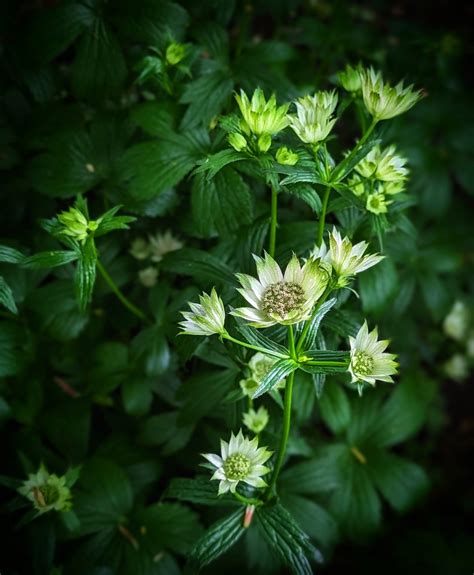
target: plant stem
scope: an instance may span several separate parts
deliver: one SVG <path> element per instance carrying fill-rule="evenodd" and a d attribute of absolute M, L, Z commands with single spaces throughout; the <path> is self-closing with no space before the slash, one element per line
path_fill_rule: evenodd
<path fill-rule="evenodd" d="M 301 350 L 302 346 L 303 346 L 312 321 L 317 312 L 321 306 L 326 300 L 333 288 L 327 287 L 316 306 L 315 306 L 314 310 L 310 319 L 306 321 L 304 327 L 297 344 L 296 349 L 297 355 Z"/>
<path fill-rule="evenodd" d="M 277 219 L 277 215 L 278 193 L 276 187 L 272 185 L 271 188 L 271 217 L 270 228 L 269 251 L 269 256 L 274 257 L 275 253 L 276 241 Z"/>
<path fill-rule="evenodd" d="M 226 339 L 235 343 L 241 346 L 261 352 L 267 355 L 270 355 L 277 358 L 282 359 L 286 358 L 286 356 L 280 353 L 264 348 L 257 346 L 252 345 L 237 339 L 232 336 L 226 332 L 221 335 L 222 338 Z"/>
<path fill-rule="evenodd" d="M 322 204 L 321 214 L 320 216 L 318 228 L 317 243 L 317 247 L 321 246 L 323 238 L 325 222 L 326 215 L 329 197 L 331 189 L 331 186 L 326 186 L 325 189 Z"/>
<path fill-rule="evenodd" d="M 294 371 L 288 377 L 286 382 L 285 391 L 283 421 L 283 425 L 277 457 L 273 471 L 265 496 L 267 500 L 270 498 L 274 490 L 284 459 L 285 454 L 288 441 L 291 424 L 291 411 L 294 376 Z M 288 329 L 288 333 L 289 351 L 292 358 L 296 358 L 296 353 L 294 341 L 293 327 L 289 324 Z"/>
<path fill-rule="evenodd" d="M 128 299 L 122 292 L 116 284 L 112 278 L 103 266 L 99 259 L 96 263 L 97 268 L 102 276 L 106 282 L 123 305 L 137 317 L 141 320 L 146 322 L 150 321 L 142 310 L 141 310 L 128 300 Z"/>
<path fill-rule="evenodd" d="M 304 362 L 305 365 L 316 366 L 341 367 L 345 367 L 349 364 L 347 362 L 333 361 L 320 361 L 314 360 L 316 361 L 308 361 Z"/>
<path fill-rule="evenodd" d="M 258 506 L 263 504 L 263 501 L 259 499 L 252 498 L 248 498 L 235 491 L 233 494 L 235 498 L 246 505 L 251 505 Z"/>

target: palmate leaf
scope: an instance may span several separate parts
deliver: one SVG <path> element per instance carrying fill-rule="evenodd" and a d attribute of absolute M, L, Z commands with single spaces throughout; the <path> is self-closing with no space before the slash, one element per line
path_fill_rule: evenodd
<path fill-rule="evenodd" d="M 299 367 L 297 362 L 292 359 L 291 358 L 278 360 L 268 372 L 262 380 L 259 386 L 253 396 L 254 399 L 273 389 L 280 381 L 284 379 Z"/>
<path fill-rule="evenodd" d="M 216 559 L 227 551 L 238 541 L 245 531 L 243 525 L 244 509 L 241 507 L 232 514 L 214 524 L 197 543 L 190 552 L 189 559 L 189 567 L 199 570 Z"/>
<path fill-rule="evenodd" d="M 322 562 L 322 556 L 318 549 L 313 546 L 307 534 L 301 530 L 289 512 L 280 503 L 273 506 L 264 506 L 257 508 L 255 515 L 259 527 L 267 542 L 275 553 L 279 555 L 295 575 L 313 575 L 313 570 L 310 561 Z"/>

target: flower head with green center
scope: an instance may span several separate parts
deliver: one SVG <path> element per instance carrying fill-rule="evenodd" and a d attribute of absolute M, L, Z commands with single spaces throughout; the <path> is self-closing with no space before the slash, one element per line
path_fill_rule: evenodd
<path fill-rule="evenodd" d="M 235 96 L 243 118 L 241 126 L 243 131 L 248 135 L 253 134 L 257 136 L 271 136 L 279 132 L 288 126 L 289 121 L 287 115 L 289 104 L 285 104 L 277 107 L 276 98 L 274 94 L 267 101 L 262 90 L 258 87 L 254 92 L 250 101 L 244 90 Z"/>
<path fill-rule="evenodd" d="M 409 171 L 405 166 L 407 159 L 396 154 L 395 146 L 390 146 L 384 149 L 377 145 L 373 147 L 371 151 L 354 167 L 355 171 L 365 178 L 373 178 L 380 181 L 391 182 L 403 181 L 407 178 Z"/>
<path fill-rule="evenodd" d="M 320 260 L 328 266 L 330 266 L 335 274 L 334 282 L 334 287 L 338 288 L 345 287 L 355 275 L 379 263 L 385 257 L 377 254 L 372 254 L 364 255 L 368 245 L 365 241 L 353 245 L 348 237 L 342 238 L 338 230 L 334 227 L 329 239 L 329 251 L 323 241 L 320 247 L 315 247 L 311 255 L 314 260 Z"/>
<path fill-rule="evenodd" d="M 240 386 L 245 396 L 252 398 L 260 383 L 278 360 L 273 357 L 260 352 L 258 352 L 253 355 L 248 364 L 248 367 L 250 371 L 250 376 L 246 379 L 240 380 Z M 277 384 L 276 388 L 281 388 L 285 386 L 286 380 L 284 379 Z"/>
<path fill-rule="evenodd" d="M 243 422 L 246 427 L 251 431 L 256 434 L 258 434 L 262 432 L 268 423 L 269 419 L 269 415 L 267 410 L 264 406 L 260 406 L 258 410 L 251 409 L 247 412 L 243 414 Z"/>
<path fill-rule="evenodd" d="M 392 375 L 397 373 L 397 362 L 395 361 L 396 355 L 388 353 L 384 353 L 389 344 L 389 340 L 382 340 L 378 341 L 378 336 L 377 327 L 369 334 L 367 322 L 364 322 L 355 338 L 350 337 L 350 345 L 351 349 L 350 354 L 351 359 L 348 370 L 352 377 L 352 383 L 363 381 L 375 386 L 376 380 L 387 382 L 393 382 Z"/>
<path fill-rule="evenodd" d="M 251 440 L 243 436 L 241 429 L 235 437 L 232 433 L 229 443 L 221 440 L 221 455 L 213 454 L 202 454 L 205 459 L 216 469 L 210 480 L 219 480 L 219 495 L 229 492 L 234 493 L 239 482 L 243 482 L 257 488 L 264 488 L 266 484 L 262 477 L 271 470 L 263 464 L 271 457 L 272 453 L 265 448 L 258 448 L 258 437 Z"/>
<path fill-rule="evenodd" d="M 355 94 L 361 90 L 360 66 L 353 67 L 347 64 L 344 70 L 338 73 L 338 78 L 343 88 L 350 93 Z"/>
<path fill-rule="evenodd" d="M 462 341 L 466 336 L 469 328 L 470 320 L 470 311 L 464 302 L 460 301 L 456 301 L 449 313 L 445 318 L 443 322 L 443 329 L 446 335 L 458 341 Z"/>
<path fill-rule="evenodd" d="M 18 490 L 20 494 L 30 500 L 39 514 L 43 514 L 52 510 L 59 511 L 68 511 L 71 507 L 71 493 L 65 476 L 58 476 L 54 474 L 50 474 L 42 464 L 37 473 L 30 474 L 27 479 Z"/>
<path fill-rule="evenodd" d="M 168 230 L 162 234 L 158 233 L 155 235 L 149 235 L 149 246 L 152 261 L 157 262 L 161 261 L 166 254 L 175 251 L 180 250 L 183 246 L 183 242 L 173 236 L 172 232 Z"/>
<path fill-rule="evenodd" d="M 174 66 L 181 62 L 186 55 L 187 50 L 187 46 L 183 44 L 173 42 L 167 46 L 165 57 L 166 61 L 169 65 Z"/>
<path fill-rule="evenodd" d="M 294 152 L 290 149 L 285 146 L 279 148 L 276 153 L 276 161 L 282 165 L 288 165 L 293 166 L 298 162 L 299 158 L 298 154 Z"/>
<path fill-rule="evenodd" d="M 300 140 L 308 144 L 317 144 L 326 139 L 335 124 L 336 120 L 333 116 L 338 100 L 338 96 L 335 90 L 330 92 L 324 91 L 318 92 L 312 96 L 307 95 L 301 98 L 295 103 L 297 110 L 297 115 L 290 115 L 290 125 Z"/>
<path fill-rule="evenodd" d="M 404 88 L 402 81 L 393 87 L 384 81 L 380 72 L 376 72 L 372 67 L 360 72 L 361 77 L 363 98 L 366 109 L 372 115 L 375 120 L 384 120 L 392 118 L 407 111 L 412 107 L 423 97 L 421 91 L 413 91 L 413 85 Z"/>
<path fill-rule="evenodd" d="M 64 227 L 61 231 L 61 233 L 75 239 L 80 242 L 85 242 L 90 232 L 96 231 L 100 223 L 101 219 L 95 221 L 93 220 L 88 220 L 84 214 L 78 209 L 74 207 L 70 207 L 68 211 L 63 212 L 58 215 L 57 218 Z"/>
<path fill-rule="evenodd" d="M 252 307 L 246 307 L 235 309 L 231 313 L 248 321 L 255 327 L 260 328 L 268 327 L 278 323 L 286 325 L 294 324 L 309 318 L 314 305 L 326 288 L 328 281 L 327 270 L 314 260 L 308 260 L 302 267 L 294 254 L 286 268 L 284 275 L 277 262 L 266 252 L 264 259 L 254 255 L 257 268 L 258 279 L 245 274 L 236 274 L 242 286 L 238 290 Z"/>
<path fill-rule="evenodd" d="M 377 215 L 387 213 L 388 209 L 388 205 L 390 205 L 393 201 L 387 201 L 383 193 L 377 191 L 374 193 L 367 196 L 366 206 L 366 210 Z"/>
<path fill-rule="evenodd" d="M 205 335 L 222 334 L 226 331 L 224 326 L 225 318 L 225 309 L 222 301 L 213 288 L 210 295 L 203 293 L 200 297 L 200 303 L 189 303 L 191 310 L 190 312 L 181 312 L 185 320 L 179 323 L 182 330 L 181 334 L 196 335 Z"/>

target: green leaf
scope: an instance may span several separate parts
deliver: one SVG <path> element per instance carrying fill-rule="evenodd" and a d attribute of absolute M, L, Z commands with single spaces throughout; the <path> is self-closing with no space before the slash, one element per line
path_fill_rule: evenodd
<path fill-rule="evenodd" d="M 18 311 L 12 291 L 10 287 L 2 276 L 0 276 L 0 304 L 6 307 L 11 313 L 16 314 L 18 313 Z"/>
<path fill-rule="evenodd" d="M 336 384 L 326 385 L 324 392 L 318 400 L 322 419 L 331 430 L 334 433 L 338 434 L 345 430 L 349 425 L 351 418 L 351 407 L 346 394 L 342 388 Z"/>
<path fill-rule="evenodd" d="M 174 123 L 173 112 L 171 108 L 163 102 L 153 101 L 149 101 L 136 105 L 131 111 L 131 120 L 143 130 L 147 135 L 162 137 L 168 137 L 174 133 Z"/>
<path fill-rule="evenodd" d="M 193 548 L 189 556 L 189 562 L 191 566 L 198 570 L 215 560 L 231 548 L 240 538 L 244 532 L 243 522 L 244 510 L 240 508 L 232 514 L 214 524 L 197 543 Z"/>
<path fill-rule="evenodd" d="M 206 159 L 199 162 L 199 166 L 195 169 L 194 173 L 199 174 L 204 173 L 208 181 L 213 179 L 217 174 L 221 170 L 229 164 L 232 163 L 247 159 L 245 155 L 231 148 L 227 148 L 209 156 Z"/>
<path fill-rule="evenodd" d="M 325 327 L 333 331 L 342 337 L 346 338 L 349 336 L 355 337 L 360 327 L 360 321 L 348 312 L 338 309 L 332 308 L 330 312 L 326 315 L 324 323 Z"/>
<path fill-rule="evenodd" d="M 77 97 L 82 98 L 96 100 L 108 98 L 117 95 L 126 78 L 127 72 L 126 63 L 120 46 L 115 35 L 106 23 L 102 20 L 100 16 L 96 16 L 93 23 L 81 39 L 77 47 L 76 57 L 72 67 L 72 81 L 73 89 Z"/>
<path fill-rule="evenodd" d="M 217 495 L 217 487 L 215 482 L 211 482 L 209 476 L 199 476 L 193 479 L 185 478 L 175 478 L 171 480 L 170 484 L 164 493 L 163 497 L 209 506 L 222 505 L 240 505 L 233 496 L 228 493 L 220 496 Z"/>
<path fill-rule="evenodd" d="M 285 357 L 289 357 L 288 351 L 285 347 L 270 339 L 261 333 L 261 330 L 254 328 L 240 318 L 236 318 L 236 328 L 248 343 L 260 347 L 270 350 L 276 353 L 281 354 Z"/>
<path fill-rule="evenodd" d="M 381 314 L 395 297 L 397 293 L 399 282 L 398 275 L 392 260 L 386 258 L 378 264 L 370 269 L 362 273 L 359 277 L 359 290 L 363 305 L 364 311 L 368 313 Z"/>
<path fill-rule="evenodd" d="M 322 321 L 326 315 L 336 302 L 336 298 L 332 298 L 325 302 L 320 306 L 315 315 L 311 319 L 305 342 L 305 348 L 310 349 L 314 347 L 316 342 L 316 337 L 318 333 L 319 327 Z"/>
<path fill-rule="evenodd" d="M 133 339 L 132 346 L 132 356 L 138 365 L 144 365 L 145 371 L 148 376 L 153 377 L 161 375 L 168 369 L 170 362 L 170 350 L 166 339 L 163 334 L 163 329 L 159 326 L 153 326 L 143 330 Z"/>
<path fill-rule="evenodd" d="M 87 452 L 89 441 L 91 422 L 91 413 L 90 404 L 80 399 L 67 399 L 46 408 L 42 412 L 40 416 L 42 430 L 50 443 L 71 462 L 79 464 L 85 457 Z"/>
<path fill-rule="evenodd" d="M 353 157 L 347 157 L 343 160 L 340 163 L 333 171 L 331 175 L 331 182 L 338 182 L 342 181 L 363 158 L 371 151 L 373 147 L 379 144 L 381 140 L 377 139 L 372 135 L 366 143 L 362 145 Z"/>
<path fill-rule="evenodd" d="M 99 237 L 108 233 L 112 231 L 120 229 L 124 230 L 129 228 L 128 224 L 136 221 L 136 218 L 131 216 L 116 216 L 115 214 L 123 207 L 119 205 L 109 210 L 101 216 L 97 230 L 94 233 L 94 237 Z"/>
<path fill-rule="evenodd" d="M 404 512 L 411 508 L 427 491 L 429 487 L 429 480 L 424 470 L 418 465 L 390 453 L 380 452 L 368 460 L 369 472 L 372 479 L 377 487 L 381 492 L 383 496 L 396 511 L 400 512 Z"/>
<path fill-rule="evenodd" d="M 149 386 L 142 380 L 127 379 L 121 387 L 122 399 L 125 411 L 132 416 L 142 416 L 148 413 L 153 400 L 153 395 Z"/>
<path fill-rule="evenodd" d="M 342 373 L 346 372 L 348 368 L 350 355 L 349 352 L 342 351 L 320 350 L 309 350 L 304 353 L 305 361 L 320 362 L 320 365 L 312 365 L 308 363 L 300 363 L 299 367 L 308 373 L 315 374 L 321 374 Z"/>
<path fill-rule="evenodd" d="M 112 527 L 116 529 L 118 524 L 122 522 L 131 510 L 133 502 L 133 495 L 130 483 L 125 473 L 118 465 L 104 459 L 94 458 L 83 466 L 80 479 L 75 490 L 74 509 L 81 521 L 80 533 L 83 535 L 100 531 Z"/>
<path fill-rule="evenodd" d="M 186 248 L 168 255 L 163 259 L 162 268 L 180 275 L 190 276 L 199 279 L 219 283 L 226 282 L 234 285 L 236 282 L 233 270 L 219 258 L 208 252 L 191 248 Z"/>
<path fill-rule="evenodd" d="M 21 265 L 28 269 L 35 269 L 52 268 L 62 266 L 77 260 L 79 258 L 79 254 L 74 251 L 48 251 L 37 253 L 31 256 L 25 257 Z"/>
<path fill-rule="evenodd" d="M 223 169 L 210 181 L 202 174 L 195 175 L 192 191 L 192 213 L 198 231 L 205 237 L 210 237 L 215 229 L 220 236 L 229 236 L 243 225 L 251 224 L 253 217 L 253 199 L 248 186 L 236 171 L 229 167 Z"/>
<path fill-rule="evenodd" d="M 162 446 L 162 454 L 167 455 L 177 452 L 182 449 L 187 444 L 191 437 L 193 432 L 192 425 L 178 421 L 178 411 L 166 412 L 150 417 L 144 421 L 139 430 L 138 441 L 144 445 L 149 446 Z"/>
<path fill-rule="evenodd" d="M 258 387 L 253 396 L 254 399 L 273 389 L 278 383 L 296 370 L 300 366 L 292 359 L 281 359 L 275 363 L 265 376 Z"/>
<path fill-rule="evenodd" d="M 96 273 L 97 251 L 92 237 L 89 237 L 83 245 L 81 245 L 81 255 L 77 264 L 74 280 L 77 298 L 79 303 L 79 307 L 81 311 L 85 311 L 92 299 L 92 295 L 95 283 Z"/>
<path fill-rule="evenodd" d="M 288 511 L 282 505 L 278 504 L 270 507 L 264 506 L 257 508 L 255 513 L 258 524 L 267 542 L 286 564 L 295 575 L 312 575 L 313 571 L 310 560 L 322 562 L 322 555 L 312 544 L 307 534 L 302 531 Z"/>
<path fill-rule="evenodd" d="M 15 249 L 5 246 L 0 246 L 0 262 L 15 264 L 21 264 L 24 260 L 25 256 L 19 251 Z"/>
<path fill-rule="evenodd" d="M 290 194 L 302 200 L 309 205 L 312 210 L 317 214 L 319 214 L 321 210 L 322 204 L 320 197 L 316 190 L 311 186 L 305 183 L 301 183 L 285 187 L 284 190 Z"/>
<path fill-rule="evenodd" d="M 24 353 L 21 347 L 23 340 L 22 333 L 19 327 L 10 322 L 2 321 L 0 324 L 0 378 L 14 375 L 18 373 L 25 362 Z"/>

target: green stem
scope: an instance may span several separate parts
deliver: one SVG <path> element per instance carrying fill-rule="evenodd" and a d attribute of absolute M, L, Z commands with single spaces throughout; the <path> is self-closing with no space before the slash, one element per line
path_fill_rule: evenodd
<path fill-rule="evenodd" d="M 322 205 L 321 213 L 318 227 L 317 244 L 318 248 L 322 244 L 324 231 L 326 214 L 331 187 L 330 186 L 326 186 L 323 198 Z"/>
<path fill-rule="evenodd" d="M 303 346 L 308 332 L 312 321 L 317 312 L 321 306 L 326 300 L 333 288 L 328 287 L 321 297 L 319 301 L 315 307 L 311 317 L 305 324 L 302 332 L 298 341 L 296 349 L 296 353 L 298 354 Z"/>
<path fill-rule="evenodd" d="M 269 256 L 274 257 L 275 253 L 276 241 L 277 219 L 278 192 L 275 186 L 271 186 L 271 217 L 270 228 L 269 251 Z"/>
<path fill-rule="evenodd" d="M 263 501 L 259 499 L 252 498 L 248 498 L 235 491 L 233 494 L 236 499 L 241 502 L 247 505 L 259 506 L 263 504 Z"/>
<path fill-rule="evenodd" d="M 128 299 L 122 292 L 99 260 L 97 260 L 96 264 L 97 268 L 102 276 L 113 292 L 122 304 L 137 317 L 141 320 L 146 322 L 150 321 L 142 310 L 141 310 L 128 300 Z"/>
<path fill-rule="evenodd" d="M 337 181 L 337 176 L 343 169 L 346 165 L 350 163 L 359 150 L 366 142 L 378 123 L 378 119 L 373 119 L 370 125 L 366 131 L 353 149 L 349 154 L 333 171 L 331 177 L 331 182 Z"/>
<path fill-rule="evenodd" d="M 315 366 L 341 367 L 345 367 L 349 364 L 347 362 L 331 361 L 307 361 L 303 363 L 306 365 Z"/>
<path fill-rule="evenodd" d="M 286 358 L 286 356 L 280 353 L 264 348 L 257 346 L 252 345 L 237 339 L 231 336 L 228 332 L 221 334 L 221 337 L 228 340 L 233 342 L 241 346 L 275 357 L 282 359 Z"/>
<path fill-rule="evenodd" d="M 271 478 L 265 494 L 266 501 L 270 498 L 275 489 L 276 483 L 283 463 L 288 441 L 291 424 L 291 412 L 292 398 L 294 379 L 294 371 L 287 378 L 285 389 L 284 409 L 283 418 L 283 425 L 277 457 Z M 290 355 L 294 358 L 296 358 L 296 352 L 294 342 L 294 336 L 291 324 L 288 328 L 288 338 Z"/>

